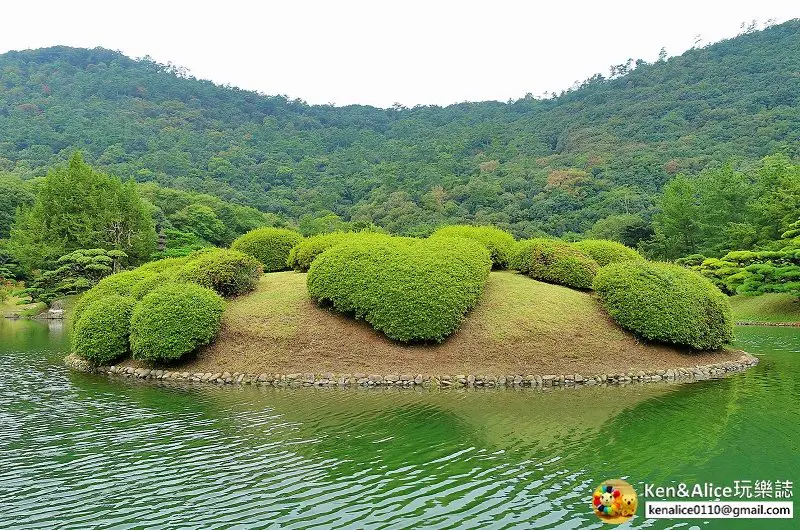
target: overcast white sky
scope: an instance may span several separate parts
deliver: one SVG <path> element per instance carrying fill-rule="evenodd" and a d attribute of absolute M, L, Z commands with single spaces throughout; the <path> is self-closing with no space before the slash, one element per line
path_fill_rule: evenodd
<path fill-rule="evenodd" d="M 320 1 L 246 2 L 235 0 L 214 3 L 141 0 L 121 3 L 105 1 L 63 1 L 5 2 L 0 7 L 0 52 L 57 45 L 112 48 L 134 57 L 149 55 L 159 61 L 185 66 L 194 76 L 270 94 L 283 94 L 315 103 L 390 105 L 445 104 L 464 101 L 502 100 L 563 89 L 598 72 L 607 75 L 609 65 L 623 62 L 629 57 L 653 61 L 663 45 L 672 56 L 691 48 L 698 34 L 707 43 L 734 36 L 743 21 L 775 19 L 781 22 L 800 16 L 800 2 L 793 0 L 721 1 L 716 0 L 624 1 L 435 1 Z"/>

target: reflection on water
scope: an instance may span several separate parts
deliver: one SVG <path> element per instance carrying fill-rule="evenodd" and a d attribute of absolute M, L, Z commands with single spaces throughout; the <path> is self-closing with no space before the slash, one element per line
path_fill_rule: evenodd
<path fill-rule="evenodd" d="M 0 321 L 0 500 L 0 528 L 601 528 L 588 506 L 593 488 L 605 478 L 624 477 L 636 487 L 646 482 L 699 481 L 720 484 L 742 479 L 795 480 L 799 463 L 798 378 L 800 374 L 800 330 L 785 328 L 739 328 L 740 346 L 761 356 L 761 365 L 741 375 L 686 385 L 641 385 L 624 388 L 587 388 L 541 392 L 527 390 L 413 391 L 393 389 L 280 389 L 253 387 L 170 386 L 67 372 L 59 362 L 67 348 L 67 334 L 51 324 Z M 671 528 L 691 526 L 638 518 L 625 527 Z M 710 520 L 702 528 L 730 528 L 730 521 Z M 737 527 L 763 527 L 756 521 L 735 521 Z"/>

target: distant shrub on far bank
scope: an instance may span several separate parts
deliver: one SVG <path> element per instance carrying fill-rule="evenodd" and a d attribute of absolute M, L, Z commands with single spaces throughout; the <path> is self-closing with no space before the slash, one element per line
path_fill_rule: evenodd
<path fill-rule="evenodd" d="M 261 262 L 264 272 L 287 270 L 287 259 L 292 248 L 304 239 L 300 233 L 291 230 L 282 228 L 264 227 L 253 230 L 239 237 L 232 243 L 231 248 L 252 256 Z"/>
<path fill-rule="evenodd" d="M 733 322 L 730 304 L 726 296 L 707 279 L 696 273 L 677 265 L 644 261 L 627 261 L 608 265 L 600 270 L 594 280 L 594 288 L 602 304 L 619 325 L 647 339 L 687 346 L 697 350 L 711 350 L 719 348 L 733 339 Z"/>
<path fill-rule="evenodd" d="M 600 266 L 604 266 L 613 263 L 634 260 L 644 260 L 643 256 L 635 250 L 620 243 L 612 240 L 588 239 L 575 242 L 573 245 L 581 252 L 595 260 Z"/>
<path fill-rule="evenodd" d="M 81 317 L 75 323 L 71 339 L 74 352 L 83 357 L 97 364 L 108 363 L 125 356 L 129 350 L 130 319 L 136 300 L 130 297 L 111 294 L 86 306 Z"/>
<path fill-rule="evenodd" d="M 442 227 L 436 230 L 430 237 L 461 237 L 475 240 L 481 243 L 489 250 L 494 268 L 504 269 L 508 267 L 509 261 L 515 245 L 515 240 L 512 234 L 493 226 L 450 225 Z"/>
<path fill-rule="evenodd" d="M 569 243 L 554 239 L 536 238 L 517 242 L 511 261 L 511 267 L 535 279 L 578 289 L 591 289 L 593 280 L 599 266 L 593 259 L 587 256 Z"/>
<path fill-rule="evenodd" d="M 131 318 L 130 342 L 132 355 L 136 359 L 154 362 L 168 362 L 177 360 L 201 346 L 210 343 L 218 333 L 224 305 L 222 298 L 212 290 L 195 284 L 188 283 L 179 285 L 167 285 L 154 290 L 148 294 L 135 306 Z"/>

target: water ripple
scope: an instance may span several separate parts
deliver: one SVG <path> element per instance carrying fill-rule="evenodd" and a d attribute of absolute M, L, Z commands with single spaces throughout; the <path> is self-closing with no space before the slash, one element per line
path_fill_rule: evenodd
<path fill-rule="evenodd" d="M 716 482 L 743 478 L 755 468 L 774 474 L 798 467 L 798 389 L 800 337 L 788 333 L 752 332 L 748 349 L 764 356 L 759 368 L 729 379 L 686 386 L 654 385 L 650 388 L 589 389 L 573 392 L 408 392 L 393 390 L 278 389 L 250 387 L 172 386 L 69 373 L 58 363 L 61 351 L 49 338 L 37 347 L 0 346 L 0 443 L 0 529 L 251 528 L 308 529 L 598 528 L 603 525 L 587 510 L 591 491 L 602 479 L 628 475 L 633 483 L 698 477 Z M 754 454 L 742 441 L 771 439 L 770 455 Z M 681 525 L 637 518 L 631 527 L 676 528 Z M 766 403 L 772 407 L 756 425 L 746 420 Z M 710 520 L 704 527 L 726 527 Z"/>

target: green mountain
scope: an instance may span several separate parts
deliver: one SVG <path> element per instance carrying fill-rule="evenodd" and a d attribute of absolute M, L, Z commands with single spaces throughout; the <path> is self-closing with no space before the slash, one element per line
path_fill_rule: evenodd
<path fill-rule="evenodd" d="M 776 151 L 797 158 L 800 144 L 800 20 L 794 20 L 651 64 L 641 62 L 608 80 L 598 75 L 558 97 L 543 100 L 527 97 L 509 103 L 488 102 L 382 109 L 365 106 L 332 107 L 250 92 L 187 76 L 183 70 L 146 60 L 134 60 L 111 50 L 60 47 L 0 54 L 0 170 L 29 177 L 41 175 L 76 149 L 83 150 L 87 160 L 117 175 L 210 194 L 292 219 L 334 212 L 346 220 L 370 221 L 400 233 L 425 233 L 438 223 L 458 221 L 490 222 L 511 229 L 517 236 L 585 231 L 601 219 L 621 213 L 641 216 L 646 226 L 654 211 L 654 195 L 678 172 L 692 173 L 735 157 L 744 166 Z"/>

